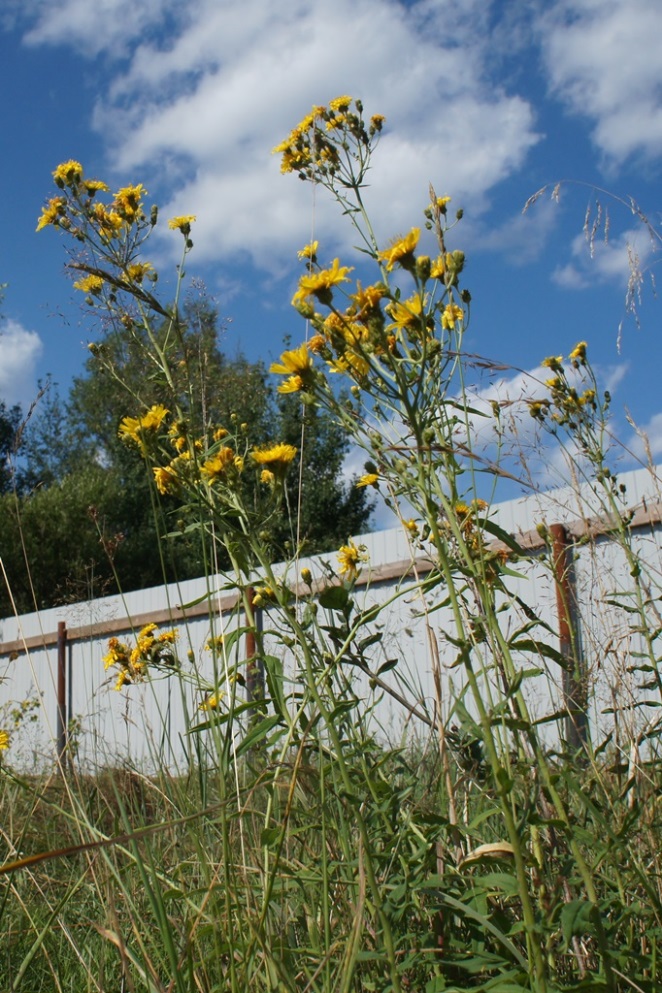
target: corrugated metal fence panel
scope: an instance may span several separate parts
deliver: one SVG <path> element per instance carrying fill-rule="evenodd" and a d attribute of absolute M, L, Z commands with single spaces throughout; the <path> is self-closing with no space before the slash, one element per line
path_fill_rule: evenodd
<path fill-rule="evenodd" d="M 114 677 L 103 671 L 108 636 L 70 641 L 70 714 L 80 720 L 82 730 L 78 738 L 80 762 L 97 765 L 125 760 L 149 768 L 161 761 L 182 768 L 199 740 L 187 735 L 188 728 L 203 717 L 198 707 L 214 680 L 212 655 L 204 649 L 213 627 L 208 615 L 182 617 L 181 604 L 192 604 L 209 593 L 218 596 L 223 580 L 213 577 L 73 605 L 0 621 L 0 638 L 4 644 L 56 631 L 61 620 L 71 629 L 117 621 L 123 627 L 117 636 L 130 639 L 151 612 L 162 612 L 161 630 L 175 625 L 179 632 L 178 650 L 184 662 L 183 678 L 159 678 L 117 694 L 113 689 Z M 382 676 L 386 683 L 433 719 L 440 703 L 444 720 L 459 721 L 461 712 L 451 713 L 458 700 L 467 702 L 462 667 L 452 668 L 457 651 L 452 644 L 453 622 L 448 606 L 435 609 L 445 595 L 439 586 L 426 596 L 430 634 L 426 630 L 424 602 L 411 584 L 414 577 L 401 578 L 417 550 L 412 549 L 402 529 L 392 529 L 355 539 L 367 547 L 370 561 L 363 574 L 368 584 L 356 587 L 357 609 L 365 609 L 390 597 L 391 601 L 372 627 L 381 631 L 381 641 L 372 648 L 371 667 L 374 671 L 387 660 L 398 659 L 397 666 Z M 592 686 L 591 717 L 594 733 L 604 734 L 614 725 L 613 704 L 640 703 L 639 676 L 630 670 L 641 648 L 641 635 L 631 630 L 630 615 L 612 602 L 632 585 L 623 550 L 604 536 L 576 550 L 574 566 L 581 617 L 581 634 Z M 11 728 L 11 711 L 30 698 L 40 700 L 39 720 L 25 721 L 20 734 L 21 764 L 28 766 L 53 755 L 57 708 L 56 688 L 57 648 L 52 644 L 0 663 L 0 708 L 4 708 L 4 726 Z M 528 621 L 521 603 L 528 604 L 554 632 L 558 627 L 555 585 L 549 562 L 537 554 L 511 564 L 517 575 L 507 578 L 510 595 L 502 616 L 508 637 Z M 521 536 L 545 519 L 548 524 L 590 516 L 601 508 L 569 490 L 514 500 L 491 508 L 494 519 L 508 532 Z M 405 706 L 355 672 L 357 693 L 374 711 L 375 730 L 393 739 L 414 725 Z M 554 661 L 539 659 L 542 675 L 525 681 L 523 688 L 534 718 L 542 719 L 562 708 L 562 671 Z M 633 548 L 656 584 L 661 580 L 660 529 L 656 527 L 633 532 Z M 624 473 L 628 504 L 659 500 L 658 483 L 654 473 Z M 654 714 L 636 709 L 619 714 L 618 734 L 624 738 Z M 335 566 L 335 555 L 330 554 L 299 562 L 299 569 L 307 565 L 316 577 L 324 576 L 324 561 Z M 433 677 L 434 659 L 430 640 L 440 650 L 441 700 Z M 297 679 L 296 660 L 273 642 L 273 652 L 282 654 L 290 678 Z M 499 692 L 498 673 L 492 672 L 483 681 L 485 699 Z M 551 745 L 557 737 L 558 727 L 541 725 Z M 243 623 L 240 615 L 226 615 L 222 623 L 231 626 Z M 389 569 L 395 573 L 390 579 L 379 578 Z M 291 569 L 286 578 L 293 583 L 297 578 Z M 238 658 L 245 649 L 243 643 L 237 646 Z M 221 621 L 212 622 L 217 634 Z"/>

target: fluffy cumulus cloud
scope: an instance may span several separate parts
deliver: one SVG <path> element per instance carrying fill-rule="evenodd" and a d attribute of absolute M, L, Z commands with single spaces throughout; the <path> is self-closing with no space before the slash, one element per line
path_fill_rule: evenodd
<path fill-rule="evenodd" d="M 9 319 L 0 326 L 0 399 L 9 405 L 19 402 L 25 404 L 34 399 L 35 387 L 34 377 L 36 364 L 42 352 L 42 343 L 38 333 L 25 329 L 19 322 Z"/>
<path fill-rule="evenodd" d="M 609 161 L 617 163 L 634 154 L 649 158 L 662 154 L 662 66 L 659 48 L 662 31 L 662 4 L 656 0 L 561 0 L 547 10 L 539 25 L 545 65 L 552 92 L 559 96 L 570 110 L 591 120 L 593 140 Z"/>
<path fill-rule="evenodd" d="M 312 106 L 344 93 L 362 97 L 368 114 L 383 113 L 388 126 L 370 172 L 366 199 L 381 241 L 419 221 L 431 181 L 439 193 L 453 192 L 454 202 L 478 211 L 486 204 L 490 189 L 520 167 L 537 137 L 532 109 L 526 99 L 496 84 L 488 69 L 488 32 L 478 29 L 488 7 L 477 0 L 459 6 L 449 0 L 337 0 L 332 9 L 320 0 L 277 5 L 268 0 L 246 0 L 240 5 L 219 4 L 216 0 L 192 0 L 181 17 L 170 0 L 131 5 L 122 0 L 102 0 L 91 15 L 83 0 L 62 0 L 42 5 L 34 0 L 37 16 L 26 38 L 32 43 L 72 43 L 94 55 L 104 44 L 107 57 L 125 56 L 115 63 L 108 88 L 96 107 L 95 126 L 108 139 L 108 151 L 117 175 L 128 181 L 146 174 L 159 178 L 164 213 L 197 213 L 195 236 L 197 258 L 249 259 L 276 272 L 275 248 L 307 242 L 313 222 L 328 242 L 329 252 L 355 240 L 325 194 L 316 196 L 293 176 L 282 177 L 271 150 Z M 161 17 L 169 30 L 155 33 Z"/>

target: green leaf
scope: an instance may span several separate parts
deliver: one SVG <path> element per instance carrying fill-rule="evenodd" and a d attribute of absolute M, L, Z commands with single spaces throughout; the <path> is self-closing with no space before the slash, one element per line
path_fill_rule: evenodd
<path fill-rule="evenodd" d="M 259 721 L 249 732 L 237 747 L 236 752 L 237 758 L 264 740 L 275 727 L 283 724 L 280 715 L 273 715 Z"/>
<path fill-rule="evenodd" d="M 342 612 L 345 608 L 349 600 L 349 591 L 343 586 L 330 586 L 321 592 L 319 599 L 320 604 L 323 608 Z"/>

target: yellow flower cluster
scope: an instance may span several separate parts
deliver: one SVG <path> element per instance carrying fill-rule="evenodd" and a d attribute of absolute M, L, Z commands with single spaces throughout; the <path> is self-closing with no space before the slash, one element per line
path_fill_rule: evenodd
<path fill-rule="evenodd" d="M 162 404 L 155 404 L 141 417 L 135 417 L 125 416 L 121 421 L 118 432 L 119 437 L 126 442 L 131 442 L 137 445 L 145 455 L 147 451 L 147 445 L 149 437 L 157 433 L 169 412 Z"/>
<path fill-rule="evenodd" d="M 384 116 L 374 114 L 367 127 L 362 118 L 363 108 L 361 102 L 345 95 L 331 100 L 328 107 L 316 105 L 290 133 L 287 138 L 273 149 L 273 154 L 281 154 L 281 173 L 297 172 L 302 178 L 323 182 L 333 178 L 343 167 L 343 154 L 353 147 L 355 157 L 360 158 L 363 150 L 370 147 L 383 128 Z"/>
<path fill-rule="evenodd" d="M 10 746 L 11 741 L 11 737 L 8 731 L 4 730 L 0 730 L 0 751 L 6 751 Z"/>
<path fill-rule="evenodd" d="M 179 663 L 173 647 L 177 637 L 177 630 L 171 630 L 156 635 L 157 624 L 151 623 L 143 627 L 137 636 L 135 648 L 131 649 L 127 644 L 114 637 L 109 640 L 107 654 L 103 657 L 104 669 L 114 668 L 118 670 L 115 689 L 119 691 L 123 686 L 145 681 L 150 666 L 158 668 L 163 667 L 170 669 Z"/>
<path fill-rule="evenodd" d="M 592 386 L 580 391 L 569 382 L 563 363 L 564 359 L 562 355 L 546 357 L 541 364 L 543 368 L 549 369 L 555 374 L 544 382 L 550 393 L 550 397 L 529 401 L 528 405 L 531 416 L 542 423 L 549 417 L 554 426 L 565 426 L 571 430 L 577 430 L 589 424 L 598 407 L 596 392 Z M 587 343 L 583 341 L 578 343 L 568 356 L 573 369 L 577 371 L 587 363 Z"/>

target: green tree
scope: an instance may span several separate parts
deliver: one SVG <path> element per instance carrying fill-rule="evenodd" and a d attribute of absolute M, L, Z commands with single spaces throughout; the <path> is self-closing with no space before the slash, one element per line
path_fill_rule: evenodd
<path fill-rule="evenodd" d="M 122 419 L 157 403 L 183 408 L 195 435 L 234 422 L 244 425 L 249 448 L 276 440 L 295 445 L 300 450 L 291 472 L 281 511 L 271 520 L 273 557 L 279 560 L 298 539 L 305 554 L 328 550 L 367 528 L 371 508 L 365 489 L 358 489 L 342 476 L 347 443 L 323 412 L 302 407 L 297 399 L 276 394 L 264 365 L 239 355 L 229 359 L 218 345 L 218 317 L 214 309 L 199 301 L 186 309 L 176 342 L 168 342 L 165 322 L 160 331 L 159 347 L 167 348 L 172 381 L 157 375 L 149 355 L 150 343 L 141 327 L 109 326 L 87 358 L 84 375 L 75 379 L 66 402 L 52 385 L 26 428 L 20 497 L 0 501 L 0 544 L 10 551 L 12 589 L 22 611 L 111 592 L 133 589 L 200 575 L 211 545 L 203 533 L 187 533 L 180 527 L 181 509 L 174 497 L 156 496 L 151 476 L 139 451 L 119 440 L 118 427 Z M 254 485 L 254 475 L 246 474 L 247 486 Z"/>
<path fill-rule="evenodd" d="M 4 401 L 0 401 L 0 494 L 4 494 L 12 488 L 14 476 L 13 463 L 20 447 L 20 429 L 22 421 L 22 413 L 20 405 L 13 405 L 9 409 Z"/>

